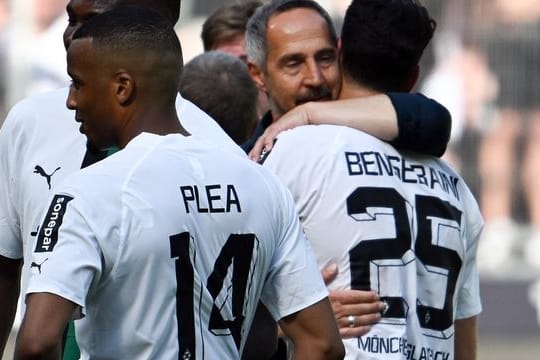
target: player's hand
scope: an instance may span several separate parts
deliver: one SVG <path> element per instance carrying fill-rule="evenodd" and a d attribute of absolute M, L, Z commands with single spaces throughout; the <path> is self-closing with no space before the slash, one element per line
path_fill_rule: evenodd
<path fill-rule="evenodd" d="M 381 317 L 381 312 L 385 307 L 384 303 L 380 301 L 378 294 L 372 291 L 348 290 L 334 290 L 330 292 L 329 297 L 336 320 L 339 327 L 340 333 L 343 338 L 349 338 L 361 336 L 367 333 L 371 328 L 371 326 L 379 321 Z"/>
<path fill-rule="evenodd" d="M 329 297 L 340 331 L 342 338 L 349 338 L 361 336 L 365 334 L 370 330 L 371 326 L 380 320 L 381 314 L 385 307 L 384 303 L 380 301 L 378 294 L 372 291 L 348 290 L 333 290 L 329 292 Z M 338 267 L 334 263 L 325 267 L 321 272 L 325 284 L 328 285 L 335 279 L 338 273 Z"/>
<path fill-rule="evenodd" d="M 271 150 L 276 138 L 280 132 L 300 126 L 309 124 L 309 114 L 307 108 L 307 104 L 303 104 L 291 110 L 284 115 L 276 122 L 269 126 L 256 142 L 249 154 L 250 160 L 259 161 L 261 157 L 261 154 L 265 153 Z"/>

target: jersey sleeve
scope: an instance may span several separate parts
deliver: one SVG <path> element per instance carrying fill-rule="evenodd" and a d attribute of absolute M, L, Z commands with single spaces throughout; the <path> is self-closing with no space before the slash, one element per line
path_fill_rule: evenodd
<path fill-rule="evenodd" d="M 31 263 L 24 265 L 29 267 L 31 272 L 27 294 L 31 293 L 46 292 L 57 295 L 78 305 L 80 312 L 75 318 L 84 317 L 87 295 L 92 283 L 98 280 L 102 271 L 102 256 L 99 244 L 93 232 L 87 222 L 83 210 L 84 206 L 74 193 L 60 191 L 52 197 L 33 246 Z"/>
<path fill-rule="evenodd" d="M 442 105 L 434 100 L 428 98 L 421 94 L 397 93 L 387 93 L 396 111 L 398 124 L 399 134 L 397 138 L 390 143 L 398 149 L 410 150 L 421 153 L 441 157 L 445 151 L 450 138 L 451 126 L 451 116 L 448 110 Z"/>
<path fill-rule="evenodd" d="M 305 217 L 312 211 L 311 206 L 313 200 L 319 198 L 325 192 L 327 177 L 323 175 L 326 174 L 330 165 L 328 160 L 333 156 L 328 153 L 330 146 L 326 138 L 320 138 L 317 130 L 331 128 L 346 128 L 341 126 L 329 125 L 307 125 L 300 128 L 286 131 L 279 135 L 276 144 L 263 160 L 262 165 L 279 178 L 292 195 L 301 223 L 305 223 Z M 310 161 L 305 161 L 305 156 L 309 152 Z M 298 146 L 302 146 L 302 151 L 297 151 Z"/>
<path fill-rule="evenodd" d="M 276 321 L 286 316 L 301 310 L 325 298 L 328 294 L 317 265 L 311 246 L 303 234 L 292 198 L 286 189 L 277 189 L 276 194 L 280 194 L 279 198 L 280 202 L 275 205 L 279 211 L 277 219 L 278 233 L 279 234 L 269 274 L 262 291 L 261 299 Z"/>
<path fill-rule="evenodd" d="M 17 152 L 16 139 L 19 137 L 15 134 L 18 117 L 18 106 L 15 106 L 9 113 L 3 125 L 0 129 L 0 255 L 14 259 L 23 258 L 23 244 L 19 230 L 19 217 L 15 207 L 16 202 L 14 198 L 17 192 L 15 186 L 18 180 L 13 168 L 14 162 L 13 157 Z"/>
<path fill-rule="evenodd" d="M 467 195 L 465 220 L 467 225 L 463 236 L 466 240 L 466 257 L 463 262 L 462 281 L 462 285 L 459 289 L 457 298 L 456 315 L 456 319 L 465 319 L 479 314 L 482 310 L 480 294 L 479 276 L 476 257 L 479 239 L 483 226 L 483 220 L 478 205 L 469 191 L 467 191 Z"/>

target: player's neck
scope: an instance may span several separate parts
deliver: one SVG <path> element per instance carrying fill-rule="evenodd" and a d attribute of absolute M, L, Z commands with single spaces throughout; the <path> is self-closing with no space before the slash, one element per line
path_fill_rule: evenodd
<path fill-rule="evenodd" d="M 365 97 L 380 94 L 380 92 L 370 88 L 362 86 L 362 85 L 357 83 L 344 76 L 341 89 L 339 99 L 348 99 Z"/>
<path fill-rule="evenodd" d="M 180 122 L 177 115 L 176 109 L 173 107 L 169 109 L 158 111 L 139 111 L 133 114 L 131 120 L 127 122 L 123 132 L 123 135 L 119 142 L 120 142 L 119 147 L 122 148 L 134 138 L 143 132 L 145 132 L 160 135 L 165 135 L 177 133 L 187 136 L 190 135 L 185 129 Z"/>

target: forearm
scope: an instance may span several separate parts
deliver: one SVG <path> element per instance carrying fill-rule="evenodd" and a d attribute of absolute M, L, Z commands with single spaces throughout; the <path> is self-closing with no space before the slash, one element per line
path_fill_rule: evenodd
<path fill-rule="evenodd" d="M 14 260 L 5 258 L 0 255 L 0 358 L 3 353 L 5 346 L 11 330 L 16 311 L 19 292 L 20 276 L 20 269 L 22 264 L 22 260 Z"/>
<path fill-rule="evenodd" d="M 454 345 L 455 351 L 455 360 L 476 360 L 477 352 L 477 344 L 478 340 L 477 329 L 477 317 L 475 316 L 470 318 L 455 320 L 455 341 Z"/>
<path fill-rule="evenodd" d="M 398 137 L 398 122 L 396 112 L 388 96 L 382 94 L 368 97 L 340 100 L 329 102 L 312 102 L 305 105 L 309 124 L 327 124 L 340 125 L 349 127 L 366 132 L 384 141 L 390 141 Z"/>
<path fill-rule="evenodd" d="M 47 346 L 41 346 L 44 345 L 36 341 L 36 336 L 39 338 L 39 334 L 36 335 L 31 337 L 19 338 L 16 345 L 14 356 L 14 360 L 32 360 L 36 359 L 43 360 L 57 360 L 61 359 L 61 341 L 55 344 L 51 344 Z"/>
<path fill-rule="evenodd" d="M 327 360 L 338 359 L 344 359 L 344 354 L 338 349 L 334 347 L 329 347 L 325 345 L 328 345 L 324 343 L 308 342 L 310 343 L 302 342 L 294 343 L 293 359 Z"/>
<path fill-rule="evenodd" d="M 76 305 L 68 300 L 51 293 L 34 293 L 26 296 L 26 302 L 27 306 L 21 327 L 18 333 L 15 349 L 15 359 L 60 359 L 61 355 L 61 351 L 62 335 L 76 307 Z"/>
<path fill-rule="evenodd" d="M 284 115 L 265 130 L 264 134 L 259 138 L 250 153 L 250 158 L 258 162 L 263 149 L 267 151 L 271 149 L 277 136 L 280 132 L 300 126 L 310 124 L 316 125 L 323 124 L 340 125 L 363 131 L 385 141 L 391 142 L 394 147 L 440 157 L 444 154 L 450 137 L 451 117 L 447 109 L 439 103 L 420 94 L 390 93 L 359 98 L 347 99 L 328 102 L 310 102 L 296 107 Z"/>
<path fill-rule="evenodd" d="M 347 126 L 370 134 L 382 140 L 391 142 L 398 148 L 440 157 L 444 154 L 450 137 L 451 125 L 451 116 L 447 109 L 439 103 L 420 94 L 398 93 L 389 93 L 359 98 L 340 100 L 329 102 L 313 102 L 302 105 L 308 124 L 329 124 Z"/>
<path fill-rule="evenodd" d="M 294 343 L 294 350 L 293 357 L 296 359 L 339 359 L 343 358 L 345 352 L 343 344 L 341 340 L 328 298 L 322 300 L 294 314 L 292 314 L 280 320 L 279 324 L 284 333 Z"/>

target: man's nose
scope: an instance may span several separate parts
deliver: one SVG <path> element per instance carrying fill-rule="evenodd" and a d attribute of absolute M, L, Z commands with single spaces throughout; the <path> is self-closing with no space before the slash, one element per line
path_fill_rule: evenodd
<path fill-rule="evenodd" d="M 316 61 L 312 60 L 307 62 L 305 70 L 304 79 L 304 83 L 308 86 L 320 86 L 324 81 L 324 77 L 322 73 L 321 69 L 319 65 Z"/>
<path fill-rule="evenodd" d="M 75 110 L 76 108 L 76 104 L 75 97 L 73 93 L 74 92 L 72 87 L 70 87 L 69 90 L 68 96 L 66 100 L 66 107 L 71 110 Z"/>

